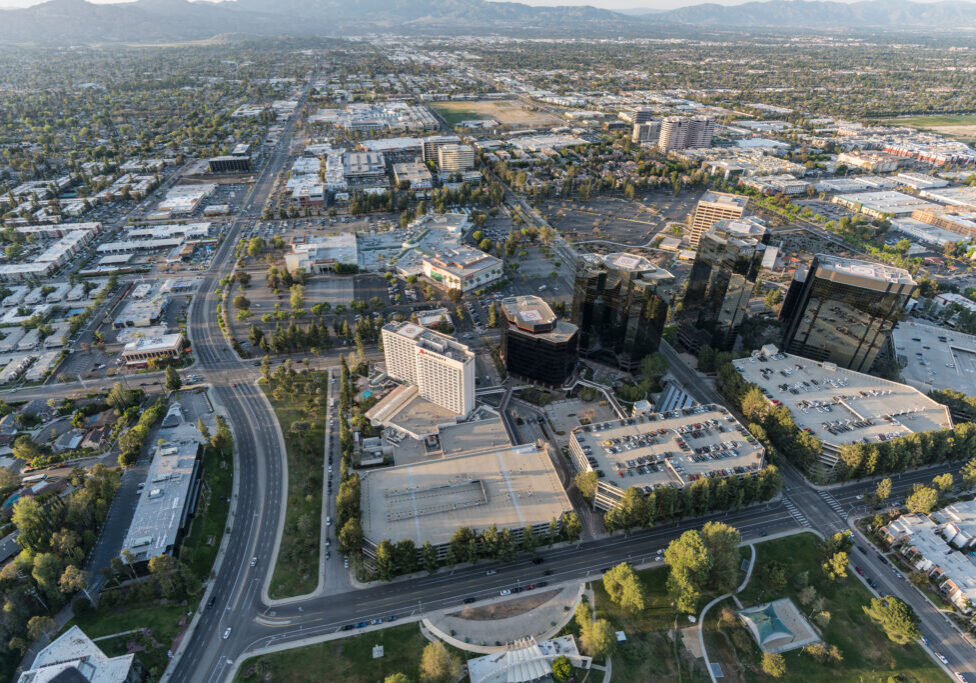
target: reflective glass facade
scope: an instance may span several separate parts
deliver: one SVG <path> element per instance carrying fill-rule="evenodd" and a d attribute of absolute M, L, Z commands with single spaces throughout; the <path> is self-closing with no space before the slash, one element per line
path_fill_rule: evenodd
<path fill-rule="evenodd" d="M 820 361 L 831 361 L 840 366 L 861 372 L 867 372 L 886 343 L 891 331 L 900 319 L 916 285 L 907 271 L 867 262 L 816 255 L 804 282 L 794 284 L 795 298 L 788 312 L 784 345 L 785 351 Z"/>

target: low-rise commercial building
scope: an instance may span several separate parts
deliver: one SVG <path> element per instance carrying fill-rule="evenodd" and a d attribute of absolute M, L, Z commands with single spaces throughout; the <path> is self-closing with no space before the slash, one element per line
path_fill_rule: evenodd
<path fill-rule="evenodd" d="M 361 475 L 363 550 L 366 555 L 374 557 L 376 547 L 384 540 L 410 539 L 418 549 L 426 542 L 431 543 L 442 558 L 453 535 L 461 527 L 483 530 L 494 524 L 499 530 L 508 530 L 519 540 L 525 528 L 531 526 L 537 535 L 545 533 L 552 519 L 559 520 L 573 509 L 546 450 L 529 444 L 509 448 L 495 449 L 369 471 Z"/>
<path fill-rule="evenodd" d="M 176 358 L 181 354 L 185 346 L 185 340 L 182 334 L 178 333 L 152 337 L 140 338 L 127 343 L 123 348 L 121 356 L 127 365 L 144 365 L 150 360 L 165 358 Z"/>
<path fill-rule="evenodd" d="M 397 163 L 393 165 L 394 177 L 397 184 L 406 183 L 412 190 L 424 190 L 432 188 L 432 177 L 430 172 L 424 163 L 415 161 Z"/>
<path fill-rule="evenodd" d="M 659 487 L 683 487 L 700 478 L 743 475 L 759 472 L 764 462 L 764 448 L 723 406 L 710 404 L 677 409 L 667 413 L 652 413 L 573 428 L 570 440 L 570 453 L 577 470 L 581 472 L 596 471 L 598 478 L 594 507 L 609 511 L 620 501 L 626 488 L 636 487 L 646 494 Z"/>
<path fill-rule="evenodd" d="M 195 426 L 184 421 L 180 404 L 173 402 L 163 422 L 165 428 L 161 433 L 162 443 L 156 446 L 147 477 L 122 548 L 130 552 L 133 564 L 145 562 L 158 555 L 171 554 L 185 530 L 195 508 L 200 486 L 201 468 L 200 456 L 202 439 Z M 165 427 L 170 423 L 175 423 L 174 427 Z"/>
<path fill-rule="evenodd" d="M 144 680 L 144 672 L 134 653 L 108 657 L 76 624 L 40 651 L 34 659 L 30 669 L 21 672 L 18 683 L 77 683 L 83 681 L 93 683 L 138 683 Z"/>
<path fill-rule="evenodd" d="M 865 442 L 887 441 L 911 434 L 952 428 L 953 424 L 947 407 L 934 401 L 913 387 L 842 368 L 828 362 L 821 363 L 802 357 L 780 352 L 775 346 L 767 345 L 751 357 L 734 360 L 734 366 L 747 382 L 757 385 L 772 405 L 788 408 L 797 426 L 819 438 L 823 446 L 820 463 L 825 469 L 832 469 L 838 462 L 841 449 L 844 445 Z"/>
<path fill-rule="evenodd" d="M 423 274 L 435 282 L 449 289 L 458 289 L 465 293 L 492 284 L 503 276 L 503 262 L 497 258 L 470 246 L 458 244 L 449 248 L 445 248 L 423 258 L 422 263 Z"/>
<path fill-rule="evenodd" d="M 251 171 L 251 160 L 250 156 L 227 156 L 214 157 L 208 160 L 208 166 L 211 173 L 245 173 Z"/>
<path fill-rule="evenodd" d="M 878 192 L 868 192 L 840 195 L 833 197 L 831 201 L 845 207 L 875 218 L 889 218 L 907 216 L 911 216 L 914 211 L 934 208 L 935 204 L 914 196 L 895 191 L 880 191 Z"/>
<path fill-rule="evenodd" d="M 899 517 L 880 529 L 880 533 L 901 553 L 916 570 L 924 572 L 942 594 L 961 610 L 968 613 L 976 602 L 976 562 L 973 557 L 973 551 L 976 546 L 976 501 L 969 500 L 956 503 L 928 515 L 912 514 Z"/>
<path fill-rule="evenodd" d="M 907 383 L 926 393 L 934 389 L 945 390 L 950 389 L 968 395 L 976 395 L 976 336 L 945 328 L 923 323 L 913 318 L 901 322 L 892 330 L 891 345 L 902 376 Z"/>

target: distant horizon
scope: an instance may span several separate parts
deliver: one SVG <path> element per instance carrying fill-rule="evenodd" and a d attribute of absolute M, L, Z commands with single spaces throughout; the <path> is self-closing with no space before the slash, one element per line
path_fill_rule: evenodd
<path fill-rule="evenodd" d="M 732 6 L 757 1 L 770 1 L 767 0 L 612 0 L 487 0 L 491 1 L 513 1 L 532 6 L 591 6 L 607 10 L 624 11 L 645 9 L 650 11 L 657 10 L 667 10 L 708 3 Z M 0 9 L 12 9 L 23 8 L 40 4 L 49 0 L 0 0 Z M 94 4 L 119 4 L 135 0 L 85 0 Z M 189 0 L 193 2 L 207 2 L 217 3 L 234 0 Z M 850 4 L 865 0 L 828 0 Z M 921 3 L 935 3 L 943 0 L 910 0 Z M 270 4 L 275 0 L 267 0 Z"/>

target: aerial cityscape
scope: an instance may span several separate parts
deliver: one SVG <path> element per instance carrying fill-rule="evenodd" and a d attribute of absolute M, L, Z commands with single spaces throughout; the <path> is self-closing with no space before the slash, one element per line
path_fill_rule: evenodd
<path fill-rule="evenodd" d="M 51 0 L 0 5 L 0 681 L 471 683 L 847 681 L 893 683 L 976 680 L 976 3 L 783 0 L 707 6 L 681 0 L 622 10 L 620 3 L 559 6 L 464 0 L 239 0 L 228 2 Z"/>

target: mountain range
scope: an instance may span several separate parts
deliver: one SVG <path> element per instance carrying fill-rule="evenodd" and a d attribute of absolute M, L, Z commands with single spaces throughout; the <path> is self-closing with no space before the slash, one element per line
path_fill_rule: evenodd
<path fill-rule="evenodd" d="M 952 30 L 976 28 L 976 4 L 960 0 L 920 3 L 907 0 L 864 0 L 850 4 L 825 0 L 765 0 L 730 6 L 707 3 L 668 11 L 630 10 L 626 14 L 585 6 L 537 7 L 514 2 L 491 2 L 484 0 L 233 0 L 217 3 L 176 0 L 137 0 L 115 4 L 94 4 L 81 0 L 50 0 L 29 8 L 0 10 L 0 42 L 50 45 L 198 40 L 226 34 L 254 35 L 337 36 L 355 32 L 384 31 L 453 34 L 465 33 L 512 32 L 546 35 L 631 35 L 685 32 L 699 26 L 710 30 L 756 28 L 823 30 L 827 29 Z"/>

